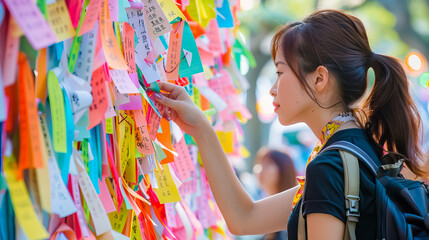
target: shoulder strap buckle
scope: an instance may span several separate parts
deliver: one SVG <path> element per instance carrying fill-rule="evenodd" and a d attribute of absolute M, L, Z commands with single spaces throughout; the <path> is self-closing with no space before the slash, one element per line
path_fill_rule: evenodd
<path fill-rule="evenodd" d="M 349 195 L 347 195 L 346 200 L 346 215 L 348 218 L 350 217 L 354 217 L 358 218 L 360 216 L 359 209 L 359 200 L 360 200 L 359 196 Z M 353 218 L 349 218 L 351 219 L 353 219 Z M 357 218 L 356 221 L 357 223 Z"/>

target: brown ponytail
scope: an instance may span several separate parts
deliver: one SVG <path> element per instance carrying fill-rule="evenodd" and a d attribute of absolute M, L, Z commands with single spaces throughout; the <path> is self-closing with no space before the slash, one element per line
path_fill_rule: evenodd
<path fill-rule="evenodd" d="M 403 68 L 397 59 L 388 56 L 375 54 L 372 58 L 371 65 L 375 74 L 375 80 L 373 88 L 370 94 L 364 102 L 364 109 L 366 109 L 367 115 L 365 129 L 386 151 L 399 153 L 407 160 L 406 164 L 411 171 L 417 175 L 424 177 L 425 173 L 421 168 L 421 164 L 423 155 L 420 149 L 420 117 L 416 107 L 409 93 L 407 78 Z"/>
<path fill-rule="evenodd" d="M 340 101 L 346 108 L 351 109 L 363 96 L 367 90 L 368 70 L 371 66 L 375 73 L 375 84 L 368 97 L 364 100 L 363 109 L 353 109 L 358 120 L 367 133 L 378 143 L 381 151 L 398 153 L 407 160 L 407 167 L 419 176 L 427 175 L 421 166 L 423 155 L 420 149 L 420 118 L 409 92 L 406 74 L 398 60 L 387 56 L 375 54 L 371 50 L 363 23 L 357 18 L 346 13 L 334 10 L 321 10 L 312 14 L 301 22 L 295 22 L 282 27 L 275 35 L 272 41 L 272 55 L 274 60 L 278 47 L 282 46 L 283 54 L 287 63 L 293 71 L 311 98 L 322 108 L 329 108 L 333 106 L 321 106 L 317 100 L 306 79 L 307 74 L 315 71 L 318 66 L 325 66 L 330 73 L 334 75 L 338 83 Z"/>

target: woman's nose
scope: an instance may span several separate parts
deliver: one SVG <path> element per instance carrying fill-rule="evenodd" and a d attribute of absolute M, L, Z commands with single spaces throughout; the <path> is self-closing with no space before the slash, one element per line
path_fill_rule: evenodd
<path fill-rule="evenodd" d="M 271 87 L 270 94 L 273 98 L 274 97 L 277 95 L 277 89 L 273 87 L 272 89 Z"/>

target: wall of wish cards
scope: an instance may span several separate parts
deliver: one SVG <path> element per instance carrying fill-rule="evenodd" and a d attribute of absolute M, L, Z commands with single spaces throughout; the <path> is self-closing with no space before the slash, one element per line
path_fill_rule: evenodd
<path fill-rule="evenodd" d="M 194 102 L 206 115 L 213 124 L 226 153 L 231 156 L 245 156 L 247 152 L 241 143 L 243 136 L 241 125 L 251 117 L 239 96 L 248 89 L 248 82 L 240 73 L 240 55 L 251 58 L 249 52 L 237 38 L 239 1 L 213 0 L 0 0 L 0 170 L 0 239 L 231 239 L 208 184 L 195 141 L 173 122 L 163 118 L 163 113 L 168 110 L 154 101 L 153 94 L 159 91 L 158 82 L 167 81 L 185 87 Z"/>

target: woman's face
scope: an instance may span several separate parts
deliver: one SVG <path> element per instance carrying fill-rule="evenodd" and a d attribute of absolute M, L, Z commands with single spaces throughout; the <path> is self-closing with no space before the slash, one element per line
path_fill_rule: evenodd
<path fill-rule="evenodd" d="M 270 94 L 274 97 L 273 104 L 275 108 L 275 111 L 278 115 L 279 122 L 283 125 L 289 125 L 304 121 L 306 113 L 307 113 L 311 110 L 314 103 L 308 95 L 304 88 L 300 84 L 299 80 L 287 63 L 283 55 L 281 47 L 276 52 L 275 64 L 277 69 L 277 79 L 270 91 Z"/>

